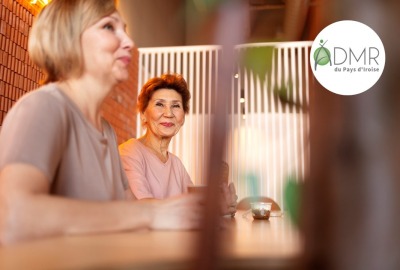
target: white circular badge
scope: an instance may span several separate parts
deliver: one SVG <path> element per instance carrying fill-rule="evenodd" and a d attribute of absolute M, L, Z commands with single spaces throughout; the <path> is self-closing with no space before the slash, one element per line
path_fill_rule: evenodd
<path fill-rule="evenodd" d="M 312 71 L 315 77 L 322 86 L 331 92 L 342 95 L 353 95 L 361 93 L 372 87 L 379 79 L 384 69 L 385 63 L 385 52 L 383 44 L 380 38 L 371 28 L 364 24 L 356 21 L 345 20 L 333 23 L 322 30 L 317 36 L 312 45 L 310 55 L 310 63 Z"/>

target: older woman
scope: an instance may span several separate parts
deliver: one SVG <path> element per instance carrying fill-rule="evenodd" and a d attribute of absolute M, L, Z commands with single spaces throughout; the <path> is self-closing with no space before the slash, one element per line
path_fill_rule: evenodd
<path fill-rule="evenodd" d="M 32 28 L 29 43 L 29 52 L 32 59 L 47 75 L 45 85 L 21 98 L 9 112 L 4 122 L 0 136 L 0 244 L 53 235 L 95 233 L 142 228 L 161 229 L 188 229 L 198 227 L 201 207 L 196 197 L 185 196 L 157 203 L 126 201 L 125 189 L 129 186 L 119 158 L 115 135 L 111 127 L 101 116 L 100 112 L 105 98 L 117 83 L 128 78 L 128 65 L 131 60 L 132 41 L 125 32 L 125 24 L 117 10 L 113 0 L 53 0 L 39 15 Z"/>
<path fill-rule="evenodd" d="M 153 78 L 146 82 L 139 95 L 137 105 L 142 123 L 146 128 L 146 133 L 141 137 L 137 139 L 131 139 L 119 146 L 120 154 L 133 196 L 137 199 L 164 199 L 187 192 L 188 186 L 193 185 L 190 177 L 180 159 L 175 155 L 168 151 L 168 148 L 172 138 L 176 135 L 185 121 L 185 116 L 189 111 L 189 105 L 190 94 L 186 82 L 182 76 L 178 74 L 165 74 L 160 77 Z M 227 182 L 221 181 L 224 196 L 226 204 L 223 210 L 223 214 L 233 214 L 236 210 L 236 203 L 237 197 L 232 183 L 228 186 Z"/>

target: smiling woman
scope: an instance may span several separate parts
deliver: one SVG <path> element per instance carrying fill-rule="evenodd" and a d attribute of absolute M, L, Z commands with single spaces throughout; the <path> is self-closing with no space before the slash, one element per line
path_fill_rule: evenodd
<path fill-rule="evenodd" d="M 192 185 L 190 178 L 180 159 L 176 156 L 168 151 L 168 147 L 171 140 L 178 132 L 185 121 L 185 115 L 189 110 L 189 105 L 190 93 L 187 87 L 187 83 L 181 75 L 175 74 L 165 74 L 160 77 L 156 77 L 151 79 L 144 85 L 138 98 L 138 110 L 141 116 L 142 125 L 147 128 L 146 133 L 140 139 L 131 139 L 119 146 L 120 153 L 124 167 L 128 177 L 130 187 L 135 198 L 138 199 L 150 198 L 161 199 L 180 194 L 185 193 L 189 185 Z"/>
<path fill-rule="evenodd" d="M 185 116 L 189 111 L 189 105 L 190 93 L 186 82 L 182 76 L 178 74 L 165 74 L 160 77 L 153 78 L 146 82 L 142 88 L 138 100 L 138 109 L 141 117 L 142 125 L 146 127 L 146 133 L 141 137 L 137 139 L 131 139 L 119 146 L 120 153 L 125 171 L 128 177 L 129 185 L 132 192 L 132 197 L 139 199 L 163 199 L 188 192 L 188 187 L 193 185 L 189 175 L 180 159 L 175 155 L 167 150 L 172 139 L 179 131 L 185 121 Z M 230 185 L 222 180 L 225 177 L 221 176 L 221 187 L 225 195 L 222 212 L 231 215 L 235 213 L 237 196 L 232 183 Z"/>

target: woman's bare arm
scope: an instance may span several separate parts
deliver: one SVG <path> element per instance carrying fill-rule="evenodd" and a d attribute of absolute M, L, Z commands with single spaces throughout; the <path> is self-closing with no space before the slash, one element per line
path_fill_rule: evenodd
<path fill-rule="evenodd" d="M 102 202 L 78 200 L 57 196 L 49 195 L 49 182 L 41 171 L 31 165 L 21 164 L 12 164 L 4 167 L 0 173 L 0 243 L 6 244 L 31 239 L 54 235 L 85 234 L 129 230 L 142 228 L 159 229 L 191 229 L 199 227 L 199 213 L 201 207 L 196 197 L 183 197 L 163 202 L 118 201 L 108 202 Z"/>

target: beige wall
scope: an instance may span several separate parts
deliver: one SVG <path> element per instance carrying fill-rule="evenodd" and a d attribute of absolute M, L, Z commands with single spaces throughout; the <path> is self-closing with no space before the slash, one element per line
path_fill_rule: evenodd
<path fill-rule="evenodd" d="M 120 10 L 128 25 L 128 31 L 138 47 L 155 47 L 172 46 L 195 45 L 207 45 L 214 44 L 214 33 L 218 13 L 214 10 L 215 6 L 212 1 L 185 0 L 119 0 Z M 247 31 L 247 38 L 248 42 L 263 42 L 283 40 L 288 39 L 288 35 L 293 32 L 297 34 L 295 40 L 299 40 L 308 39 L 308 37 L 300 37 L 303 33 L 303 24 L 297 23 L 296 17 L 303 23 L 306 19 L 307 7 L 304 8 L 305 12 L 299 13 L 302 9 L 294 6 L 290 14 L 285 14 L 288 12 L 283 5 L 277 3 L 276 7 L 270 5 L 264 9 L 255 8 L 249 9 L 249 21 L 246 27 Z M 290 15 L 291 21 L 291 26 L 285 25 L 284 19 L 286 15 Z"/>
<path fill-rule="evenodd" d="M 134 40 L 137 47 L 147 47 L 170 46 L 180 46 L 185 44 L 185 9 L 184 0 L 119 0 L 119 9 L 127 23 L 128 27 L 128 31 Z"/>

